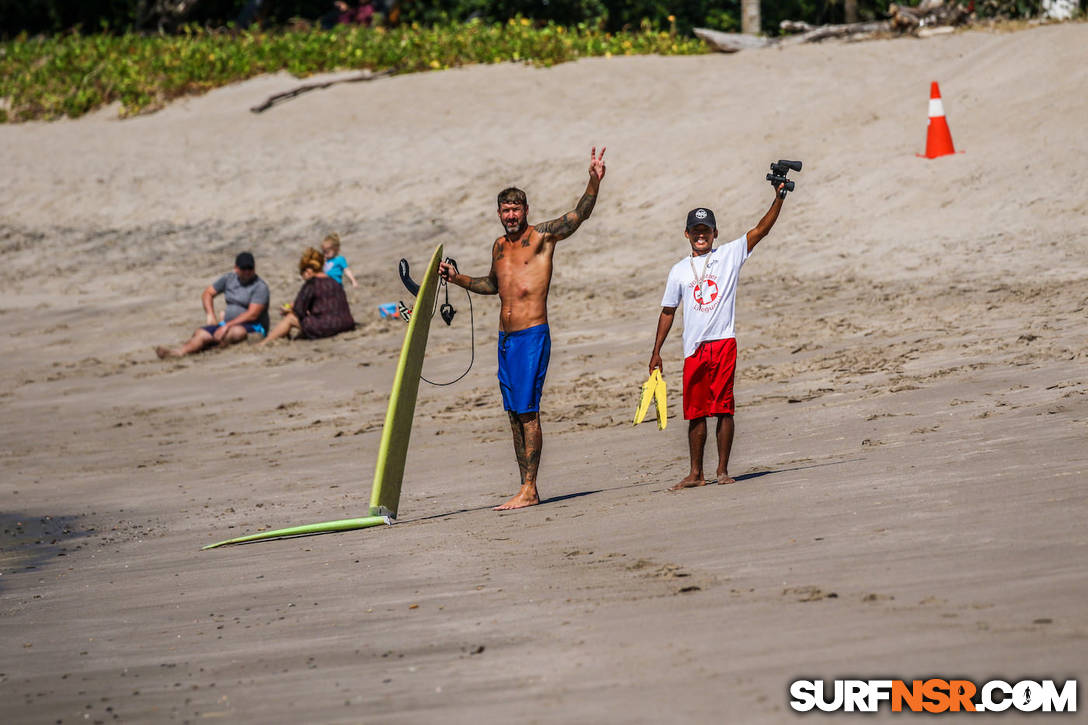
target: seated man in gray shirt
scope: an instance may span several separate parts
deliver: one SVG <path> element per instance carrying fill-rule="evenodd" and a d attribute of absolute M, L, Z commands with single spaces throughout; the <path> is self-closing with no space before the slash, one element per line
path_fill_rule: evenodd
<path fill-rule="evenodd" d="M 176 348 L 157 346 L 155 350 L 159 358 L 182 357 L 215 346 L 232 344 L 245 340 L 250 332 L 265 336 L 269 327 L 269 312 L 270 292 L 266 283 L 255 273 L 255 260 L 251 253 L 243 252 L 237 255 L 233 272 L 223 275 L 203 291 L 201 298 L 206 315 L 206 326 L 198 328 L 187 342 Z M 212 298 L 219 294 L 225 294 L 226 306 L 224 321 L 217 322 Z"/>

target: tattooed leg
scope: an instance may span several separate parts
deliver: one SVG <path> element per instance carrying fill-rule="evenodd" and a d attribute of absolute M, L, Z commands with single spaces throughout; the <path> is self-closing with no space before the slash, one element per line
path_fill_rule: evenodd
<path fill-rule="evenodd" d="M 540 424 L 539 413 L 533 412 L 522 417 L 525 445 L 526 470 L 525 485 L 531 487 L 534 497 L 536 497 L 536 482 L 542 448 L 542 429 Z"/>
<path fill-rule="evenodd" d="M 507 411 L 509 418 L 512 432 L 515 455 L 519 469 L 521 486 L 525 486 L 527 469 L 524 432 L 523 427 L 516 414 L 511 411 Z"/>
<path fill-rule="evenodd" d="M 504 510 L 522 508 L 538 504 L 540 501 L 536 485 L 536 480 L 542 446 L 542 433 L 538 411 L 515 416 L 511 414 L 512 426 L 520 427 L 523 445 L 525 467 L 522 485 L 517 495 L 501 505 L 494 508 L 494 510 Z"/>

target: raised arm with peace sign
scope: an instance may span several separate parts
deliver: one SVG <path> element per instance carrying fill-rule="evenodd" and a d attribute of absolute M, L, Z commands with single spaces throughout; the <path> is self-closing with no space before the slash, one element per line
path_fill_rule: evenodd
<path fill-rule="evenodd" d="M 595 146 L 591 151 L 591 162 L 589 166 L 589 174 L 590 178 L 586 190 L 573 211 L 567 213 L 556 219 L 534 225 L 536 230 L 542 237 L 545 242 L 555 242 L 569 237 L 590 216 L 595 205 L 600 183 L 606 172 L 605 164 L 603 159 L 606 148 L 602 147 L 598 157 Z"/>

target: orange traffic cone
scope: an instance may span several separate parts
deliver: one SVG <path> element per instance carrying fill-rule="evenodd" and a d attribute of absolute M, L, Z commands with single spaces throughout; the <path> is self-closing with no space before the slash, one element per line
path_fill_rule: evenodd
<path fill-rule="evenodd" d="M 938 84 L 935 80 L 931 85 L 931 89 L 928 113 L 927 137 L 925 158 L 933 158 L 956 153 L 952 140 L 949 127 L 946 120 Z"/>

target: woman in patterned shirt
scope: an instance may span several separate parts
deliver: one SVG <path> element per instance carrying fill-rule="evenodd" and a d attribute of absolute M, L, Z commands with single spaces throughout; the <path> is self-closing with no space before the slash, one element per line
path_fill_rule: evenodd
<path fill-rule="evenodd" d="M 303 253 L 298 267 L 304 282 L 292 305 L 282 310 L 283 318 L 260 344 L 262 346 L 281 337 L 288 336 L 292 329 L 300 330 L 299 337 L 310 339 L 324 338 L 354 329 L 355 325 L 343 287 L 323 272 L 324 254 L 313 248 L 307 248 Z"/>

